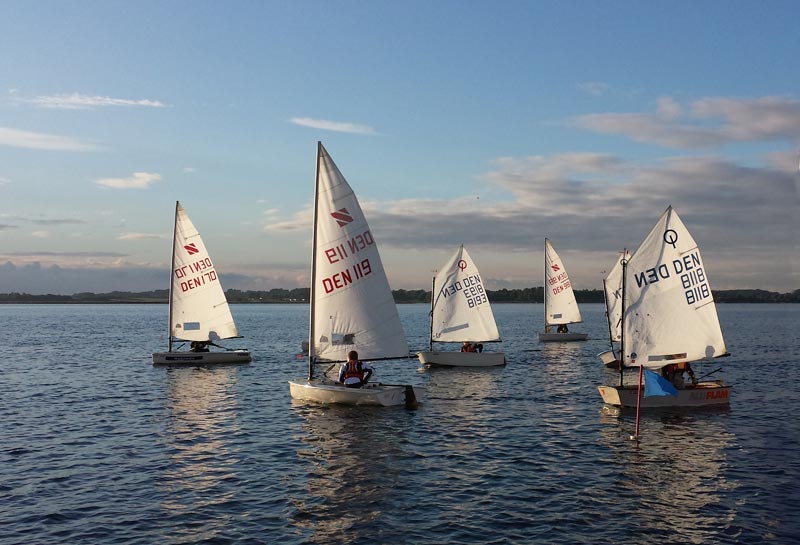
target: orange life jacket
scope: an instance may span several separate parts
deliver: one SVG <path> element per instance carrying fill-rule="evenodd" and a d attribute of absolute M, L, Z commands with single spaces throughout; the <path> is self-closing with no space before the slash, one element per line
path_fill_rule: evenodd
<path fill-rule="evenodd" d="M 344 377 L 345 380 L 349 378 L 356 378 L 361 381 L 363 381 L 364 373 L 361 367 L 361 362 L 357 360 L 348 360 Z"/>

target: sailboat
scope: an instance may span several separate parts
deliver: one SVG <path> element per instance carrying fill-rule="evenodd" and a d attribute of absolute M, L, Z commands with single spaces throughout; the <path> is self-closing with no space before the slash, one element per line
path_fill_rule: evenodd
<path fill-rule="evenodd" d="M 568 274 L 561 260 L 550 241 L 546 237 L 544 253 L 545 257 L 544 276 L 545 283 L 543 288 L 544 298 L 544 313 L 545 331 L 539 334 L 539 342 L 546 342 L 582 341 L 588 339 L 588 334 L 567 332 L 567 324 L 583 322 L 575 297 Z M 552 332 L 552 326 L 557 326 L 557 332 Z"/>
<path fill-rule="evenodd" d="M 603 280 L 604 301 L 606 309 L 606 315 L 608 326 L 610 350 L 598 354 L 598 358 L 608 367 L 619 367 L 618 353 L 614 343 L 618 343 L 621 339 L 621 328 L 622 276 L 623 263 L 630 257 L 630 253 L 626 250 L 621 253 L 608 275 Z"/>
<path fill-rule="evenodd" d="M 212 364 L 247 363 L 252 360 L 249 351 L 244 349 L 217 351 L 208 351 L 207 346 L 222 340 L 240 337 L 213 263 L 198 232 L 180 203 L 176 201 L 169 299 L 168 352 L 152 353 L 153 364 Z M 195 350 L 173 350 L 175 342 L 191 342 Z"/>
<path fill-rule="evenodd" d="M 643 369 L 657 371 L 669 365 L 683 365 L 700 360 L 708 360 L 729 355 L 726 349 L 713 297 L 698 246 L 671 205 L 666 210 L 640 246 L 622 265 L 621 329 L 620 334 L 622 363 L 619 386 L 598 386 L 604 402 L 611 405 L 630 407 L 690 407 L 729 404 L 730 388 L 720 380 L 706 381 L 677 386 L 677 395 L 662 395 L 641 397 L 640 388 Z M 639 369 L 639 384 L 624 384 L 624 370 Z"/>
<path fill-rule="evenodd" d="M 477 343 L 500 342 L 500 337 L 486 292 L 478 269 L 466 250 L 462 245 L 433 278 L 431 297 L 430 330 L 429 351 L 419 352 L 418 357 L 421 363 L 429 365 L 483 367 L 504 365 L 506 361 L 502 352 L 483 352 L 481 343 L 480 351 L 433 351 L 433 342 L 452 343 Z"/>
<path fill-rule="evenodd" d="M 298 400 L 330 404 L 391 406 L 400 405 L 413 406 L 424 394 L 420 386 L 392 385 L 369 382 L 360 388 L 348 388 L 336 381 L 329 379 L 324 371 L 317 379 L 315 372 L 316 364 L 329 364 L 329 371 L 338 362 L 347 361 L 349 351 L 356 351 L 361 361 L 408 358 L 409 352 L 405 336 L 377 246 L 355 194 L 322 144 L 318 144 L 314 214 L 309 327 L 308 378 L 289 381 L 291 398 Z"/>

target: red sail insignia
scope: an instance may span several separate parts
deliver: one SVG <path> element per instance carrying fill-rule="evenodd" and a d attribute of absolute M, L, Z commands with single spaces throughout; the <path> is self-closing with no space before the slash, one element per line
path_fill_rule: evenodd
<path fill-rule="evenodd" d="M 353 217 L 349 213 L 346 208 L 342 208 L 330 214 L 337 222 L 340 227 L 344 227 L 345 226 L 353 221 Z"/>

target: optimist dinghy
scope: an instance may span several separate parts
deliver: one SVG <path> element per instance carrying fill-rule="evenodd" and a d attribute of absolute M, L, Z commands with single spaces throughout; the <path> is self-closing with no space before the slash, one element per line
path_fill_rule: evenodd
<path fill-rule="evenodd" d="M 444 265 L 433 279 L 432 288 L 430 319 L 430 335 L 429 350 L 417 353 L 420 362 L 426 365 L 480 367 L 505 365 L 506 359 L 502 352 L 483 352 L 483 343 L 500 342 L 500 337 L 487 295 L 478 269 L 466 250 L 462 245 Z M 468 343 L 470 351 L 433 351 L 433 342 L 446 343 Z"/>

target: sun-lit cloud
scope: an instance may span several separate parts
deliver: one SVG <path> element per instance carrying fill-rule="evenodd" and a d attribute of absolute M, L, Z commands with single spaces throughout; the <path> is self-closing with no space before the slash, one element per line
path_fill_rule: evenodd
<path fill-rule="evenodd" d="M 313 220 L 313 210 L 309 207 L 295 213 L 290 220 L 270 220 L 270 223 L 266 224 L 264 228 L 266 231 L 283 232 L 292 232 L 305 230 L 309 230 Z"/>
<path fill-rule="evenodd" d="M 0 127 L 0 146 L 56 151 L 86 152 L 98 149 L 94 144 L 86 143 L 74 138 L 64 136 L 26 131 L 5 127 Z"/>
<path fill-rule="evenodd" d="M 11 179 L 9 178 L 4 177 L 0 177 L 0 186 L 6 185 L 11 183 Z"/>
<path fill-rule="evenodd" d="M 196 169 L 192 167 L 183 167 L 181 172 L 185 174 L 189 174 L 197 172 L 196 171 Z"/>
<path fill-rule="evenodd" d="M 168 106 L 159 100 L 141 99 L 130 99 L 114 98 L 106 96 L 88 95 L 77 93 L 70 94 L 42 95 L 30 98 L 17 98 L 18 101 L 29 103 L 39 108 L 60 109 L 68 109 L 72 110 L 81 109 L 92 109 L 108 107 L 140 107 L 163 108 Z"/>
<path fill-rule="evenodd" d="M 584 115 L 573 119 L 573 125 L 599 133 L 623 135 L 640 142 L 652 143 L 668 147 L 687 149 L 712 147 L 734 142 L 758 142 L 800 138 L 800 100 L 781 97 L 764 97 L 753 99 L 740 99 L 721 97 L 709 97 L 691 102 L 686 109 L 670 97 L 660 97 L 655 113 L 608 113 Z"/>
<path fill-rule="evenodd" d="M 348 133 L 373 135 L 378 134 L 372 127 L 348 122 L 340 122 L 302 117 L 290 118 L 291 123 L 301 126 L 330 131 Z"/>
<path fill-rule="evenodd" d="M 45 230 L 38 230 L 40 231 L 35 231 L 31 233 L 31 236 L 37 238 L 49 238 L 50 236 L 50 232 Z"/>
<path fill-rule="evenodd" d="M 165 239 L 170 238 L 166 235 L 162 234 L 138 233 L 123 233 L 116 238 L 119 240 L 136 240 L 159 239 Z"/>
<path fill-rule="evenodd" d="M 75 225 L 88 223 L 85 221 L 80 219 L 70 218 L 59 218 L 45 219 L 37 218 L 17 217 L 13 217 L 14 220 L 28 222 L 36 225 L 47 226 L 70 225 Z"/>
<path fill-rule="evenodd" d="M 549 236 L 571 262 L 570 273 L 579 287 L 596 287 L 599 272 L 608 268 L 618 250 L 637 247 L 666 206 L 673 205 L 703 248 L 709 268 L 715 272 L 714 289 L 743 288 L 742 278 L 759 273 L 765 280 L 757 285 L 788 291 L 794 283 L 789 248 L 795 247 L 793 223 L 797 198 L 793 173 L 775 169 L 770 165 L 755 168 L 717 157 L 674 157 L 648 162 L 630 162 L 613 155 L 577 152 L 542 156 L 498 158 L 480 180 L 496 197 L 490 202 L 472 194 L 455 199 L 433 199 L 425 198 L 384 201 L 361 197 L 361 206 L 382 251 L 414 253 L 440 251 L 462 243 L 477 250 L 472 256 L 484 254 L 498 255 L 496 271 L 491 262 L 483 274 L 498 278 L 516 278 L 507 262 L 538 259 L 543 238 Z M 267 219 L 267 231 L 286 234 L 309 232 L 314 213 L 307 206 L 288 219 Z M 528 285 L 540 285 L 538 276 L 532 273 Z"/>
<path fill-rule="evenodd" d="M 129 177 L 125 178 L 106 178 L 95 180 L 94 183 L 103 187 L 117 189 L 147 189 L 150 185 L 162 179 L 161 175 L 156 173 L 136 172 Z"/>
<path fill-rule="evenodd" d="M 116 258 L 125 257 L 128 255 L 119 252 L 99 251 L 28 251 L 26 252 L 0 252 L 0 258 L 17 258 L 36 259 L 43 260 L 55 257 L 64 258 Z"/>

